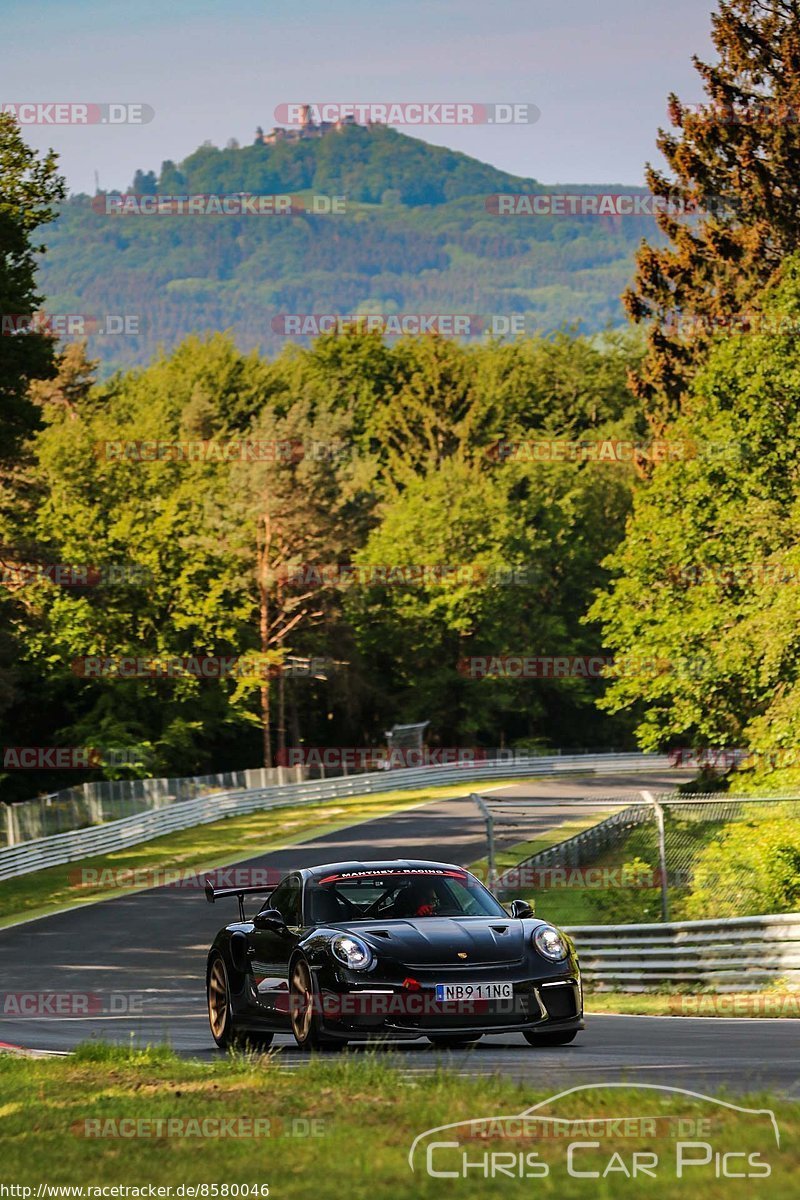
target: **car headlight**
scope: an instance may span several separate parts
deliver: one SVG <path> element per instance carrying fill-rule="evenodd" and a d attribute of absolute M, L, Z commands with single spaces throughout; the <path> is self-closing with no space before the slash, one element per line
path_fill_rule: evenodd
<path fill-rule="evenodd" d="M 367 944 L 357 937 L 344 935 L 334 939 L 332 943 L 332 950 L 335 957 L 349 968 L 357 970 L 366 969 L 370 966 L 373 960 L 372 952 Z"/>
<path fill-rule="evenodd" d="M 552 961 L 560 961 L 566 958 L 568 954 L 568 947 L 564 939 L 557 929 L 548 925 L 541 925 L 534 932 L 532 936 L 533 945 L 544 957 Z"/>

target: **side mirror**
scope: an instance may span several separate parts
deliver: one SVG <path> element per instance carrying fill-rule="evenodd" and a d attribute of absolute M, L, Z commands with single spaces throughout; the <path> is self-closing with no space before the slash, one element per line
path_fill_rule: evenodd
<path fill-rule="evenodd" d="M 284 919 L 279 910 L 272 908 L 263 910 L 254 916 L 253 921 L 255 927 L 280 932 L 285 931 L 287 927 Z"/>
<path fill-rule="evenodd" d="M 529 918 L 534 916 L 534 907 L 529 903 L 520 899 L 516 899 L 511 902 L 510 909 L 510 915 L 514 918 Z"/>

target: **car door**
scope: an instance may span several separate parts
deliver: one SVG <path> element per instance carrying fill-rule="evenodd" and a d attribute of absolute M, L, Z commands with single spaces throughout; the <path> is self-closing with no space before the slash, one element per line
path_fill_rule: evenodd
<path fill-rule="evenodd" d="M 264 1018 L 277 1028 L 289 1028 L 289 1002 L 288 961 L 294 947 L 300 938 L 302 926 L 302 878 L 298 875 L 291 875 L 282 881 L 272 894 L 263 912 L 253 918 L 254 929 L 250 936 L 250 957 L 257 1004 Z M 281 925 L 265 914 L 276 909 L 285 923 Z"/>

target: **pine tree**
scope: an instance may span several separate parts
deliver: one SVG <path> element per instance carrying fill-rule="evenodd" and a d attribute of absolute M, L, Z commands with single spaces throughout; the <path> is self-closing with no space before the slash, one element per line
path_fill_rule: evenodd
<path fill-rule="evenodd" d="M 77 418 L 81 403 L 87 400 L 95 381 L 95 376 L 99 361 L 90 359 L 87 355 L 87 345 L 85 341 L 66 343 L 56 355 L 54 363 L 56 370 L 55 377 L 31 382 L 28 398 L 41 410 L 56 406 L 66 409 L 72 419 Z"/>
<path fill-rule="evenodd" d="M 648 354 L 631 382 L 643 403 L 656 436 L 678 410 L 698 356 L 716 329 L 747 327 L 755 295 L 774 277 L 784 256 L 800 246 L 800 0 L 721 0 L 718 12 L 712 15 L 712 38 L 720 59 L 713 65 L 694 58 L 708 99 L 700 106 L 686 106 L 672 93 L 667 107 L 674 131 L 659 130 L 657 145 L 669 164 L 670 174 L 647 165 L 647 185 L 665 206 L 655 219 L 670 243 L 664 248 L 644 242 L 638 252 L 635 282 L 623 298 L 632 320 L 649 322 Z"/>
<path fill-rule="evenodd" d="M 19 322 L 29 321 L 42 301 L 35 288 L 35 256 L 44 249 L 32 241 L 35 229 L 54 218 L 52 205 L 64 196 L 63 182 L 56 173 L 56 160 L 52 151 L 41 158 L 22 141 L 16 120 L 10 114 L 0 113 L 0 315 L 2 344 L 0 348 L 0 474 L 4 474 L 9 462 L 13 460 L 22 440 L 35 428 L 38 414 L 27 393 L 30 382 L 54 374 L 54 342 L 46 331 L 15 332 Z"/>

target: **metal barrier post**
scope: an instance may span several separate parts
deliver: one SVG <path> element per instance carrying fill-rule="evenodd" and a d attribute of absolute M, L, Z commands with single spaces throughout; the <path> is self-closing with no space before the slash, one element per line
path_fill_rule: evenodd
<path fill-rule="evenodd" d="M 473 793 L 470 798 L 475 802 L 483 815 L 486 823 L 487 841 L 487 886 L 491 891 L 495 885 L 496 875 L 494 829 L 494 823 L 493 818 L 487 806 L 480 795 Z"/>
<path fill-rule="evenodd" d="M 5 804 L 7 825 L 7 844 L 10 848 L 18 842 L 15 831 L 15 812 L 12 804 Z"/>
<path fill-rule="evenodd" d="M 661 900 L 662 922 L 669 922 L 669 905 L 665 837 L 664 811 L 662 806 L 649 791 L 641 791 L 642 797 L 653 806 L 656 820 L 658 836 L 660 883 L 661 883 Z"/>

